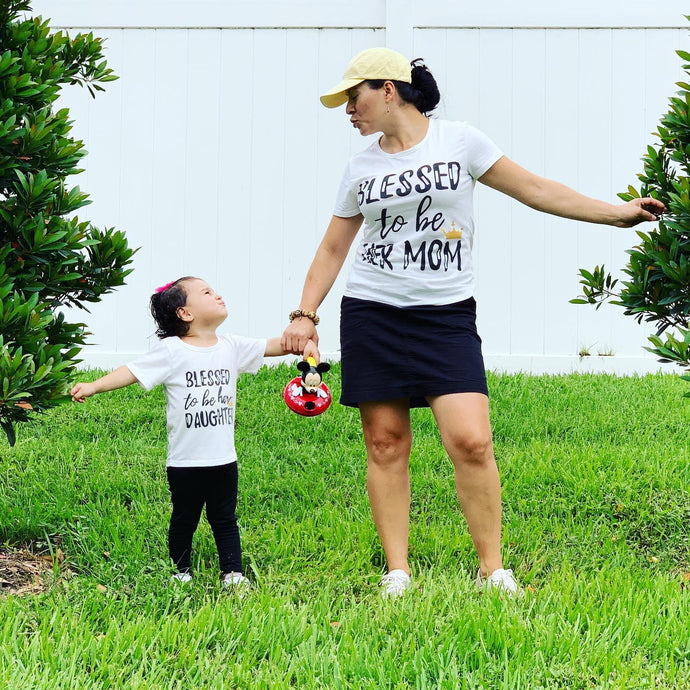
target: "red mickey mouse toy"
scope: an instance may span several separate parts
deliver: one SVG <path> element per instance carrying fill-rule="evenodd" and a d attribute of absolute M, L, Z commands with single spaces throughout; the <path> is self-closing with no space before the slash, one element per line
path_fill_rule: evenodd
<path fill-rule="evenodd" d="M 329 389 L 322 380 L 322 374 L 330 369 L 330 364 L 323 362 L 316 365 L 316 360 L 310 356 L 297 363 L 298 370 L 302 372 L 300 376 L 293 378 L 287 385 L 284 392 L 284 399 L 288 407 L 293 411 L 303 416 L 315 416 L 324 412 L 331 405 L 331 395 Z"/>

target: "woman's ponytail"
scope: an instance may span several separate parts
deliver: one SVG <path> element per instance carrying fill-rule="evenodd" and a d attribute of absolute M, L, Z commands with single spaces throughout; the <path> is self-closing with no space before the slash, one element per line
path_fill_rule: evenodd
<path fill-rule="evenodd" d="M 435 79 L 422 59 L 419 58 L 412 61 L 411 87 L 416 92 L 414 100 L 410 101 L 416 106 L 418 110 L 424 114 L 428 114 L 435 109 L 440 101 L 440 93 Z"/>

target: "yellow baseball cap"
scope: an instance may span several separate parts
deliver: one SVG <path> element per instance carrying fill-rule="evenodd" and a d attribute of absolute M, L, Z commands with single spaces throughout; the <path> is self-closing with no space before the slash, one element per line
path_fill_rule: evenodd
<path fill-rule="evenodd" d="M 411 63 L 403 54 L 388 48 L 371 48 L 360 53 L 351 60 L 347 67 L 340 83 L 320 96 L 321 103 L 328 108 L 335 108 L 347 102 L 348 98 L 347 91 L 363 81 L 370 79 L 381 79 L 411 83 Z"/>

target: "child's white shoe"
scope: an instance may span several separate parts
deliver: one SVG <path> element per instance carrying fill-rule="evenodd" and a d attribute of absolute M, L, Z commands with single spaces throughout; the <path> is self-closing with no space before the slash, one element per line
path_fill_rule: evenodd
<path fill-rule="evenodd" d="M 246 592 L 251 586 L 249 579 L 239 572 L 231 572 L 222 574 L 222 580 L 223 586 L 241 593 Z"/>
<path fill-rule="evenodd" d="M 177 572 L 172 575 L 171 579 L 173 582 L 184 583 L 188 583 L 192 581 L 192 575 L 188 572 Z"/>

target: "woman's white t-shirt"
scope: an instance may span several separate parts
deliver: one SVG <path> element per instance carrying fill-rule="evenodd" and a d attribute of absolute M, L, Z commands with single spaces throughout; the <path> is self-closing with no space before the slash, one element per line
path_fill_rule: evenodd
<path fill-rule="evenodd" d="M 473 196 L 475 182 L 504 154 L 487 136 L 466 123 L 430 119 L 427 134 L 420 143 L 402 152 L 391 154 L 382 150 L 378 141 L 350 159 L 342 180 L 333 214 L 340 217 L 364 216 L 363 232 L 345 289 L 346 296 L 401 306 L 450 304 L 471 297 L 475 288 L 471 251 L 474 237 Z"/>
<path fill-rule="evenodd" d="M 146 391 L 162 383 L 165 389 L 168 444 L 167 466 L 179 467 L 203 467 L 216 466 L 234 462 L 237 458 L 234 441 L 234 429 L 236 398 L 236 380 L 240 373 L 256 373 L 263 363 L 266 340 L 229 335 L 218 336 L 217 344 L 210 347 L 199 347 L 188 344 L 177 337 L 164 338 L 148 353 L 127 366 Z"/>

